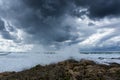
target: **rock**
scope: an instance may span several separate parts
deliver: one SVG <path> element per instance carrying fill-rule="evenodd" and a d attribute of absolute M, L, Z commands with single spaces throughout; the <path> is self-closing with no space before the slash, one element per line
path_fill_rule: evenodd
<path fill-rule="evenodd" d="M 80 61 L 80 64 L 83 65 L 94 65 L 97 64 L 93 61 L 89 60 L 84 60 L 84 59 Z"/>
<path fill-rule="evenodd" d="M 110 68 L 108 71 L 111 73 L 115 73 L 119 71 L 120 71 L 120 67 L 118 68 Z"/>
<path fill-rule="evenodd" d="M 106 59 L 102 57 L 101 57 L 97 58 L 101 60 Z"/>
<path fill-rule="evenodd" d="M 116 63 L 109 63 L 110 65 L 110 67 L 119 67 L 120 65 L 120 64 Z"/>
<path fill-rule="evenodd" d="M 38 65 L 30 69 L 19 72 L 8 72 L 0 73 L 0 80 L 120 80 L 120 65 L 115 63 L 113 63 L 109 65 L 97 64 L 93 61 L 89 60 L 84 60 L 78 61 L 80 62 L 70 59 L 72 60 L 68 60 L 61 62 L 60 62 L 57 64 L 53 64 L 44 66 Z"/>

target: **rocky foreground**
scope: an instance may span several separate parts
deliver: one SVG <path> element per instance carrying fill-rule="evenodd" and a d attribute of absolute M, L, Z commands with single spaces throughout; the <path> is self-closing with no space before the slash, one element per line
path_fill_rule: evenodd
<path fill-rule="evenodd" d="M 94 62 L 89 60 L 85 60 L 77 61 L 70 59 L 72 60 L 67 60 L 62 62 L 56 63 L 58 64 L 53 64 L 44 66 L 38 65 L 30 69 L 19 72 L 5 72 L 0 74 L 0 80 L 120 80 L 120 64 L 112 63 L 108 66 L 109 65 L 97 64 Z"/>

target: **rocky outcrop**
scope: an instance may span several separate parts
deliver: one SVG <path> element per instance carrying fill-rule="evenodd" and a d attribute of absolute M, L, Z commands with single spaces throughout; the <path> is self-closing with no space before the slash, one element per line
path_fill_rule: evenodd
<path fill-rule="evenodd" d="M 9 72 L 1 73 L 0 76 L 0 80 L 120 80 L 120 64 L 112 63 L 109 65 L 97 64 L 94 62 L 89 60 L 85 60 L 77 61 L 71 59 L 69 60 L 68 60 L 54 64 L 44 66 L 38 65 L 28 70 L 26 70 L 19 72 Z"/>

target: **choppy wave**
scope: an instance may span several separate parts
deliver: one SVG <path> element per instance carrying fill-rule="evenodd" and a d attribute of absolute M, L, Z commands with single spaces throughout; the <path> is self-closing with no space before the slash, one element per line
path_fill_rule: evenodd
<path fill-rule="evenodd" d="M 0 55 L 0 72 L 9 71 L 19 71 L 30 68 L 34 66 L 39 64 L 44 65 L 54 63 L 56 63 L 60 61 L 66 60 L 70 58 L 73 58 L 77 60 L 83 59 L 87 59 L 96 61 L 98 63 L 106 64 L 114 62 L 119 63 L 120 63 L 120 56 L 119 52 L 117 53 L 114 52 L 114 55 L 112 52 L 110 53 L 109 54 L 104 52 L 104 53 L 99 52 L 93 53 L 89 52 L 83 53 L 79 52 L 81 53 L 75 53 L 71 52 L 73 53 L 56 52 L 33 52 L 35 53 L 31 52 L 1 52 Z"/>

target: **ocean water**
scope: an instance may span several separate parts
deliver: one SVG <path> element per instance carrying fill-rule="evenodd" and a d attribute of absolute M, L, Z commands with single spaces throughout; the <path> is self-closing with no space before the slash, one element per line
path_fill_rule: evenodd
<path fill-rule="evenodd" d="M 56 63 L 62 61 L 72 58 L 77 60 L 84 59 L 93 60 L 98 63 L 106 64 L 115 62 L 116 63 L 120 63 L 120 52 L 87 52 L 71 53 L 55 52 L 0 52 L 0 72 L 11 71 L 20 71 L 26 69 L 28 69 L 34 66 L 39 64 L 43 65 L 47 65 L 52 63 Z"/>

